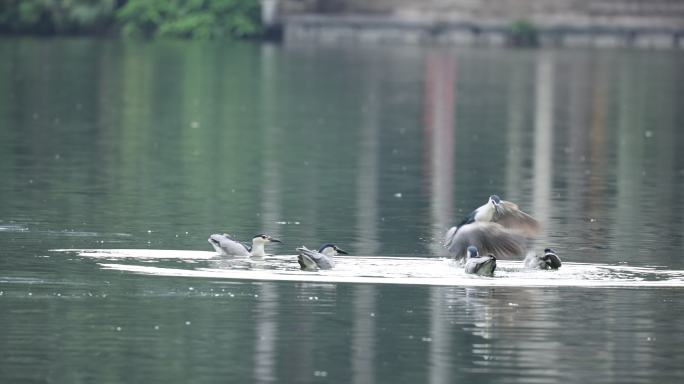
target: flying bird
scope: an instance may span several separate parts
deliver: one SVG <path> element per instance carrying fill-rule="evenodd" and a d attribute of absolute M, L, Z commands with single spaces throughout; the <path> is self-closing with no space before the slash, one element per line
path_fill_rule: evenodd
<path fill-rule="evenodd" d="M 502 200 L 496 195 L 491 195 L 487 203 L 479 207 L 465 217 L 458 225 L 451 228 L 447 231 L 444 244 L 451 255 L 462 260 L 466 255 L 468 246 L 476 246 L 483 254 L 491 254 L 497 257 L 521 256 L 525 254 L 531 240 L 540 232 L 540 226 L 537 220 L 523 211 L 514 203 Z"/>

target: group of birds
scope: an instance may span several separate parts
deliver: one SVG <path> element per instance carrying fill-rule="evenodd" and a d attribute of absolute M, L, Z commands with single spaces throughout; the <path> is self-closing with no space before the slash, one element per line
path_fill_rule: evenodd
<path fill-rule="evenodd" d="M 259 234 L 253 237 L 251 244 L 245 244 L 233 239 L 227 234 L 213 234 L 207 239 L 217 252 L 225 256 L 241 256 L 266 257 L 265 244 L 272 242 L 282 243 L 281 241 L 265 234 Z M 335 264 L 333 257 L 339 254 L 348 254 L 347 252 L 331 243 L 326 243 L 321 246 L 318 251 L 309 249 L 304 246 L 297 248 L 298 256 L 298 262 L 302 270 L 311 271 L 333 269 Z"/>
<path fill-rule="evenodd" d="M 501 258 L 525 255 L 524 264 L 526 268 L 537 269 L 559 269 L 562 262 L 553 249 L 547 247 L 541 256 L 530 250 L 531 242 L 541 229 L 538 221 L 523 211 L 514 203 L 500 199 L 497 195 L 491 195 L 487 203 L 479 207 L 469 214 L 457 225 L 447 231 L 444 244 L 450 255 L 462 262 L 466 273 L 488 276 L 492 276 L 496 268 L 497 257 Z M 245 244 L 233 239 L 229 234 L 213 234 L 207 239 L 217 252 L 226 256 L 247 256 L 262 257 L 266 256 L 265 247 L 266 243 L 281 241 L 265 234 L 259 234 L 253 237 L 251 244 Z M 325 243 L 316 251 L 303 246 L 296 249 L 298 253 L 298 262 L 301 269 L 307 271 L 334 269 L 334 256 L 348 253 L 331 243 Z"/>
<path fill-rule="evenodd" d="M 514 203 L 500 199 L 498 195 L 491 195 L 486 203 L 473 211 L 458 224 L 447 231 L 444 245 L 452 256 L 464 262 L 465 266 L 465 272 L 479 275 L 492 276 L 496 267 L 496 257 L 506 257 L 525 256 L 524 263 L 525 267 L 535 269 L 558 269 L 561 265 L 561 261 L 552 248 L 546 248 L 543 255 L 538 255 L 530 249 L 532 241 L 540 231 L 540 226 L 537 220 L 523 211 Z"/>

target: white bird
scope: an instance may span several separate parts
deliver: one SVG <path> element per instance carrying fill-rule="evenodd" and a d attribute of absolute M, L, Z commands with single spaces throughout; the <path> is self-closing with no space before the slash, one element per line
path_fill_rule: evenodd
<path fill-rule="evenodd" d="M 498 257 L 520 256 L 526 253 L 530 240 L 537 235 L 540 229 L 539 223 L 532 217 L 519 209 L 517 205 L 511 202 L 501 200 L 498 196 L 492 194 L 486 204 L 476 209 L 468 215 L 456 226 L 450 228 L 447 232 L 444 245 L 448 248 L 450 254 L 459 259 L 465 257 L 467 247 L 471 245 L 475 246 L 484 253 L 491 254 Z"/>
<path fill-rule="evenodd" d="M 318 251 L 311 250 L 303 246 L 296 249 L 298 252 L 298 262 L 302 270 L 309 271 L 313 271 L 321 269 L 325 270 L 334 268 L 334 262 L 333 257 L 338 254 L 349 254 L 335 245 L 330 243 L 326 243 L 321 246 Z"/>
<path fill-rule="evenodd" d="M 266 256 L 264 245 L 270 242 L 276 242 L 281 243 L 281 241 L 264 234 L 259 234 L 253 237 L 251 246 L 244 244 L 233 239 L 227 234 L 212 234 L 208 239 L 208 241 L 218 253 L 227 256 L 249 256 L 262 257 Z"/>
<path fill-rule="evenodd" d="M 543 256 L 539 256 L 534 252 L 529 252 L 524 260 L 524 264 L 526 268 L 535 269 L 543 269 L 541 270 L 551 269 L 558 270 L 561 266 L 561 259 L 559 258 L 554 250 L 550 248 L 545 248 Z"/>
<path fill-rule="evenodd" d="M 465 261 L 465 272 L 470 274 L 474 274 L 486 276 L 493 276 L 494 271 L 496 268 L 496 259 L 493 255 L 479 256 L 478 248 L 474 246 L 469 246 L 467 249 L 467 257 Z"/>

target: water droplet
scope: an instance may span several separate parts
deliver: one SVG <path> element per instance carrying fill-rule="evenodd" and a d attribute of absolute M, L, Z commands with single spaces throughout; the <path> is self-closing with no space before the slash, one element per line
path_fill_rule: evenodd
<path fill-rule="evenodd" d="M 647 139 L 649 139 L 653 137 L 653 132 L 650 130 L 646 130 L 644 133 L 644 137 Z"/>
<path fill-rule="evenodd" d="M 159 325 L 155 325 L 154 328 L 155 330 L 159 330 L 160 329 Z"/>
<path fill-rule="evenodd" d="M 191 321 L 186 321 L 185 324 L 186 325 L 188 326 L 191 325 Z"/>
<path fill-rule="evenodd" d="M 431 342 L 432 340 L 432 338 L 428 337 L 423 337 L 420 339 L 424 342 Z"/>
<path fill-rule="evenodd" d="M 258 298 L 260 296 L 258 294 L 254 294 L 254 298 Z"/>
<path fill-rule="evenodd" d="M 28 296 L 32 296 L 32 293 L 30 292 L 29 291 Z"/>
<path fill-rule="evenodd" d="M 395 199 L 396 198 L 400 198 L 402 197 L 402 193 L 398 192 L 394 194 Z"/>
<path fill-rule="evenodd" d="M 196 121 L 192 121 L 190 124 L 190 127 L 194 129 L 196 129 L 200 127 L 200 123 Z"/>
<path fill-rule="evenodd" d="M 509 301 L 508 306 L 519 306 L 517 305 L 519 304 L 510 302 Z"/>
<path fill-rule="evenodd" d="M 147 230 L 148 235 L 149 234 L 152 233 L 152 230 Z"/>
<path fill-rule="evenodd" d="M 370 315 L 371 317 L 375 317 L 375 313 L 371 312 Z"/>
<path fill-rule="evenodd" d="M 117 326 L 116 329 L 117 333 L 118 332 L 122 330 L 122 327 L 121 326 Z"/>
<path fill-rule="evenodd" d="M 190 291 L 194 291 L 194 287 L 189 287 L 188 290 Z"/>
<path fill-rule="evenodd" d="M 327 377 L 328 374 L 327 371 L 314 371 L 314 376 L 319 377 Z"/>

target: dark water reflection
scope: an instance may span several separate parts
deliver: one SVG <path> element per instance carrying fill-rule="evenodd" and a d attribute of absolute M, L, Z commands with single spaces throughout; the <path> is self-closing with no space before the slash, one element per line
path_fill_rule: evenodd
<path fill-rule="evenodd" d="M 592 51 L 435 50 L 410 47 L 287 47 L 246 44 L 0 39 L 0 344 L 0 378 L 9 382 L 24 380 L 122 382 L 161 380 L 172 382 L 248 381 L 419 382 L 487 381 L 520 382 L 677 382 L 684 378 L 681 346 L 684 341 L 680 289 L 460 288 L 292 283 L 254 283 L 133 275 L 101 270 L 93 260 L 47 252 L 54 248 L 132 248 L 209 249 L 207 234 L 226 230 L 244 239 L 263 231 L 287 241 L 274 251 L 288 254 L 298 245 L 334 241 L 358 255 L 441 255 L 442 231 L 493 192 L 514 201 L 542 220 L 546 227 L 539 246 L 554 245 L 567 261 L 654 265 L 683 270 L 684 150 L 684 55 L 679 52 Z"/>

